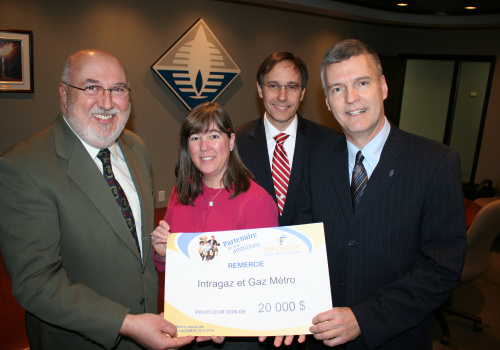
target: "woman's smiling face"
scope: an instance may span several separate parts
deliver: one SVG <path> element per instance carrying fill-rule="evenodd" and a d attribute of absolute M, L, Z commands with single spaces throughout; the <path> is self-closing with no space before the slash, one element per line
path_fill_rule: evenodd
<path fill-rule="evenodd" d="M 223 187 L 222 182 L 223 176 L 228 166 L 230 153 L 234 146 L 235 135 L 233 132 L 230 137 L 219 129 L 215 123 L 211 123 L 209 131 L 191 134 L 188 140 L 188 148 L 190 155 L 192 161 L 196 167 L 203 175 L 205 184 L 209 187 L 214 188 L 218 188 Z"/>

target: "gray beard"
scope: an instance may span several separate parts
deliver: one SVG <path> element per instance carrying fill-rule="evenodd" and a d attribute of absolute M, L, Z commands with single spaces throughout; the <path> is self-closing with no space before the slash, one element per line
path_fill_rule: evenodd
<path fill-rule="evenodd" d="M 129 118 L 131 110 L 131 104 L 129 104 L 129 108 L 124 114 L 124 121 L 120 124 L 118 124 L 116 129 L 114 133 L 109 136 L 104 138 L 99 136 L 94 133 L 90 124 L 86 127 L 78 122 L 74 116 L 73 111 L 73 103 L 68 103 L 66 119 L 75 133 L 84 141 L 88 144 L 96 148 L 101 149 L 107 148 L 116 142 L 123 130 Z M 104 125 L 100 127 L 104 131 L 112 126 L 110 125 Z M 91 111 L 89 114 L 93 112 Z"/>

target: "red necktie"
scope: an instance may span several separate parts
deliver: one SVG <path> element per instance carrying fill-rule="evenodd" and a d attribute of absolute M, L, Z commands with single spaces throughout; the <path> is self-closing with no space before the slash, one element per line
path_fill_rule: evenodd
<path fill-rule="evenodd" d="M 272 171 L 272 175 L 277 199 L 278 207 L 280 215 L 282 215 L 283 210 L 285 203 L 286 196 L 289 182 L 290 174 L 290 168 L 287 154 L 283 146 L 283 142 L 290 136 L 284 133 L 281 133 L 274 137 L 276 144 L 273 156 Z"/>

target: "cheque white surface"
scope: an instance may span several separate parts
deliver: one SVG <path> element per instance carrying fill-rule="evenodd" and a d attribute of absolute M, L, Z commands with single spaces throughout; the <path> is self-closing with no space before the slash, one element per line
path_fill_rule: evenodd
<path fill-rule="evenodd" d="M 176 233 L 169 236 L 167 244 L 165 279 L 165 318 L 177 326 L 179 336 L 191 335 L 198 336 L 214 335 L 223 336 L 262 336 L 308 334 L 314 315 L 332 308 L 323 223 L 296 226 L 201 233 Z"/>

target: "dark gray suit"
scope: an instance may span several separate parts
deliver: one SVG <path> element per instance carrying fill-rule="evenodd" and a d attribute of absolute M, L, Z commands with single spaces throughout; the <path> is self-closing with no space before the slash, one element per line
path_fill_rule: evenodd
<path fill-rule="evenodd" d="M 277 202 L 272 176 L 264 124 L 264 116 L 236 128 L 236 140 L 239 153 L 244 163 L 255 176 L 260 186 L 263 187 Z M 293 220 L 294 204 L 296 200 L 297 192 L 301 178 L 304 159 L 309 149 L 327 139 L 335 139 L 339 137 L 338 133 L 332 129 L 313 122 L 298 116 L 298 122 L 294 155 L 288 190 L 283 213 L 279 220 L 280 226 L 292 225 Z"/>
<path fill-rule="evenodd" d="M 143 142 L 133 133 L 124 131 L 118 142 L 126 161 L 141 203 L 143 251 L 142 261 L 130 232 L 104 178 L 84 147 L 62 118 L 58 117 L 53 125 L 14 147 L 0 158 L 0 242 L 4 259 L 12 281 L 12 290 L 15 297 L 26 310 L 26 323 L 31 349 L 93 349 L 112 348 L 119 340 L 118 349 L 136 349 L 141 348 L 131 340 L 118 338 L 120 328 L 127 313 L 138 314 L 146 312 L 157 313 L 158 282 L 153 262 L 149 234 L 153 228 L 153 196 L 148 152 Z"/>
<path fill-rule="evenodd" d="M 458 154 L 442 144 L 409 134 L 391 126 L 391 131 L 382 151 L 381 157 L 368 182 L 357 210 L 353 213 L 348 172 L 348 154 L 345 136 L 338 141 L 326 142 L 309 154 L 297 200 L 298 201 L 295 223 L 324 222 L 328 257 L 333 306 L 347 306 L 352 309 L 362 332 L 361 336 L 346 345 L 346 349 L 432 349 L 431 329 L 434 311 L 446 300 L 459 281 L 465 252 L 466 240 L 465 219 Z M 322 348 L 322 343 L 315 343 L 312 348 Z"/>

